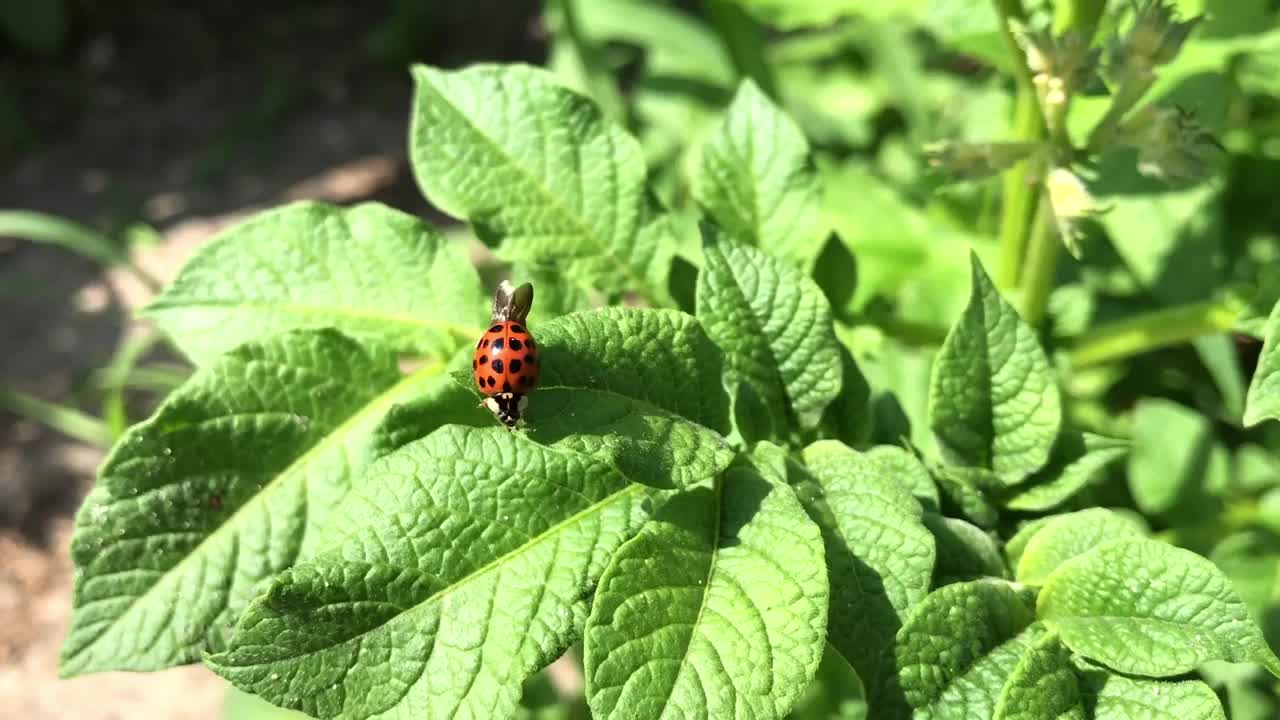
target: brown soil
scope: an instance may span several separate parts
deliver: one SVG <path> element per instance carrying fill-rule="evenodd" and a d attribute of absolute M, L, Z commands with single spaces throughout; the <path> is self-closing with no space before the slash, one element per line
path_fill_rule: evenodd
<path fill-rule="evenodd" d="M 371 199 L 438 220 L 415 188 L 405 158 L 406 123 L 411 91 L 405 68 L 369 56 L 364 44 L 386 18 L 357 4 L 316 2 L 303 23 L 289 7 L 255 10 L 256 17 L 211 9 L 203 14 L 160 3 L 118 17 L 89 10 L 73 24 L 70 47 L 54 62 L 17 55 L 0 45 L 0 87 L 16 73 L 24 90 L 23 109 L 36 141 L 12 162 L 0 156 L 0 206 L 51 212 L 117 235 L 129 222 L 142 221 L 159 230 L 161 241 L 134 252 L 135 261 L 160 279 L 170 279 L 191 251 L 219 229 L 262 208 L 305 197 L 345 203 Z M 0 411 L 0 716 L 29 719 L 220 718 L 227 685 L 199 665 L 151 674 L 108 673 L 67 680 L 57 678 L 58 650 L 69 624 L 71 571 L 67 553 L 73 516 L 104 453 L 32 421 Z M 124 270 L 107 270 L 60 249 L 0 237 L 0 385 L 99 414 L 98 400 L 84 383 L 92 371 L 105 365 L 123 338 L 140 330 L 131 313 L 150 297 L 146 288 Z M 462 7 L 437 10 L 416 45 L 429 47 L 418 60 L 452 66 L 482 59 L 539 61 L 535 1 L 477 0 Z M 133 421 L 143 418 L 156 398 L 140 394 L 131 408 Z"/>

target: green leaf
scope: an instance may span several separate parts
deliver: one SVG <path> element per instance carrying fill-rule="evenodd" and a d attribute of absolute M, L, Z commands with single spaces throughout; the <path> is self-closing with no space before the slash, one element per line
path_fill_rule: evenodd
<path fill-rule="evenodd" d="M 1092 707 L 1092 720 L 1227 720 L 1220 701 L 1209 685 L 1199 681 L 1165 682 L 1127 677 L 1099 670 L 1084 673 L 1081 683 L 1086 705 Z"/>
<path fill-rule="evenodd" d="M 700 165 L 692 186 L 693 195 L 714 222 L 733 238 L 807 267 L 821 250 L 827 233 L 822 220 L 820 187 L 807 142 L 800 128 L 749 79 L 742 82 L 721 124 L 702 148 Z"/>
<path fill-rule="evenodd" d="M 676 311 L 611 308 L 599 311 L 566 315 L 534 329 L 541 348 L 542 373 L 537 393 L 531 397 L 527 415 L 530 439 L 605 459 L 630 479 L 657 487 L 688 487 L 714 477 L 730 463 L 732 452 L 720 434 L 728 429 L 728 401 L 721 385 L 721 354 L 694 317 Z"/>
<path fill-rule="evenodd" d="M 1243 421 L 1246 427 L 1256 425 L 1267 419 L 1280 419 L 1280 302 L 1273 309 L 1266 323 L 1264 345 L 1248 390 Z"/>
<path fill-rule="evenodd" d="M 480 429 L 448 426 L 377 461 L 338 511 L 322 541 L 328 551 L 279 575 L 242 616 L 229 650 L 205 659 L 215 671 L 244 690 L 320 718 L 411 717 L 420 718 L 507 717 L 516 709 L 524 679 L 560 655 L 579 636 L 588 611 L 588 597 L 614 551 L 641 526 L 646 491 L 591 458 L 536 445 L 500 428 Z"/>
<path fill-rule="evenodd" d="M 864 453 L 865 457 L 880 467 L 886 475 L 896 479 L 906 487 L 920 503 L 923 509 L 928 512 L 937 512 L 940 500 L 937 487 L 924 463 L 914 454 L 901 447 L 889 445 L 882 445 L 871 448 Z"/>
<path fill-rule="evenodd" d="M 65 676 L 105 670 L 153 670 L 197 660 L 204 648 L 220 649 L 238 612 L 257 594 L 259 584 L 317 549 L 318 531 L 373 455 L 373 427 L 394 402 L 412 396 L 421 384 L 441 372 L 437 363 L 401 379 L 392 354 L 363 347 L 333 330 L 292 332 L 233 350 L 199 372 L 169 397 L 152 418 L 126 432 L 101 468 L 97 484 L 78 514 L 71 552 L 76 568 L 72 624 L 62 654 L 61 671 Z"/>
<path fill-rule="evenodd" d="M 1280 537 L 1268 532 L 1250 530 L 1229 535 L 1214 547 L 1208 558 L 1226 574 L 1241 597 L 1249 608 L 1254 619 L 1262 624 L 1268 609 L 1280 603 Z M 1264 625 L 1264 633 L 1272 630 Z"/>
<path fill-rule="evenodd" d="M 1003 557 L 995 540 L 983 530 L 965 521 L 927 512 L 923 517 L 923 522 L 933 535 L 937 546 L 937 561 L 933 575 L 934 579 L 932 584 L 936 587 L 955 582 L 987 576 L 1001 578 L 1009 576 Z"/>
<path fill-rule="evenodd" d="M 1193 513 L 1204 512 L 1197 501 L 1203 496 L 1207 479 L 1216 473 L 1228 473 L 1229 458 L 1224 449 L 1216 445 L 1212 424 L 1208 418 L 1179 404 L 1159 398 L 1144 398 L 1138 404 L 1133 417 L 1133 447 L 1128 464 L 1129 486 L 1138 507 L 1147 514 L 1160 514 L 1183 508 Z"/>
<path fill-rule="evenodd" d="M 1019 582 L 1030 585 L 1043 585 L 1057 568 L 1073 558 L 1089 551 L 1108 541 L 1132 537 L 1144 537 L 1148 532 L 1141 520 L 1129 515 L 1116 513 L 1103 508 L 1092 508 L 1086 510 L 1054 516 L 1027 542 L 1018 560 L 1015 577 Z"/>
<path fill-rule="evenodd" d="M 146 307 L 143 313 L 156 321 L 198 365 L 241 343 L 295 328 L 334 327 L 359 340 L 378 342 L 395 351 L 448 355 L 462 344 L 473 342 L 483 330 L 488 317 L 486 297 L 462 247 L 449 243 L 429 226 L 414 217 L 372 202 L 345 208 L 305 200 L 267 211 L 225 230 L 195 253 L 169 287 Z"/>
<path fill-rule="evenodd" d="M 952 464 L 988 468 L 1012 485 L 1046 464 L 1063 419 L 1060 396 L 1053 372 L 1033 330 L 1022 321 L 1011 306 L 1003 300 L 974 255 L 972 259 L 972 290 L 968 308 L 948 334 L 934 365 L 930 386 L 929 422 L 945 455 Z"/>
<path fill-rule="evenodd" d="M 1004 685 L 995 709 L 994 720 L 1086 720 L 1087 716 L 1083 698 L 1070 652 L 1053 633 L 1047 633 L 1024 654 Z"/>
<path fill-rule="evenodd" d="M 1126 442 L 1094 434 L 1071 430 L 1060 434 L 1047 465 L 1031 477 L 1025 485 L 1018 486 L 1002 499 L 1004 506 L 1012 510 L 1036 512 L 1050 509 L 1064 502 L 1095 481 L 1111 465 L 1127 455 L 1130 446 Z"/>
<path fill-rule="evenodd" d="M 998 520 L 998 512 L 979 487 L 999 483 L 999 479 L 991 471 L 981 468 L 938 466 L 932 466 L 930 471 L 944 498 L 966 518 L 980 527 L 993 528 Z"/>
<path fill-rule="evenodd" d="M 827 644 L 813 682 L 797 702 L 788 718 L 792 720 L 867 720 L 867 708 L 865 692 L 862 682 L 848 663 L 831 645 Z"/>
<path fill-rule="evenodd" d="M 1151 540 L 1136 538 L 1109 542 L 1062 565 L 1052 573 L 1038 597 L 1038 616 L 1058 632 L 1071 650 L 1123 673 L 1153 676 L 1165 676 L 1188 672 L 1205 661 L 1258 662 L 1280 677 L 1280 660 L 1268 649 L 1259 628 L 1251 621 L 1247 608 L 1225 576 L 1211 562 L 1191 552 Z"/>
<path fill-rule="evenodd" d="M 1005 544 L 1005 556 L 1009 566 L 1016 569 L 1024 552 L 1026 547 L 1034 536 L 1057 517 L 1052 515 L 1026 521 L 1020 525 L 1015 533 Z"/>
<path fill-rule="evenodd" d="M 798 474 L 791 480 L 807 511 L 822 529 L 831 584 L 831 607 L 828 640 L 855 670 L 869 691 L 886 680 L 885 653 L 893 645 L 894 635 L 909 611 L 927 595 L 935 561 L 935 540 L 921 521 L 922 510 L 905 485 L 874 459 L 834 441 L 820 441 L 805 448 L 802 456 L 809 473 Z"/>
<path fill-rule="evenodd" d="M 829 589 L 820 533 L 785 484 L 767 480 L 748 465 L 731 467 L 714 486 L 693 488 L 668 501 L 638 536 L 617 551 L 599 584 L 585 634 L 585 664 L 590 705 L 598 718 L 725 717 L 782 718 L 812 680 L 823 653 Z"/>
<path fill-rule="evenodd" d="M 675 311 L 611 308 L 562 316 L 533 328 L 542 371 L 537 391 L 531 394 L 525 416 L 527 437 L 537 442 L 590 455 L 613 466 L 631 480 L 662 488 L 689 487 L 713 477 L 730 464 L 733 453 L 720 433 L 727 429 L 727 398 L 720 386 L 722 356 L 693 317 Z M 478 401 L 468 373 L 458 382 L 394 409 L 379 431 L 379 447 L 385 451 L 425 436 L 448 422 L 491 427 L 495 422 L 488 411 L 476 409 Z"/>
<path fill-rule="evenodd" d="M 640 234 L 654 213 L 645 192 L 646 168 L 639 144 L 621 128 L 607 121 L 593 102 L 561 85 L 551 73 L 530 66 L 478 64 L 455 72 L 415 64 L 412 70 L 416 88 L 410 131 L 410 157 L 416 179 L 428 199 L 445 213 L 470 222 L 484 241 L 501 243 L 500 252 L 505 258 L 539 261 L 591 260 L 590 272 L 621 272 L 631 288 L 654 293 L 650 265 L 669 258 L 670 248 L 659 242 L 641 242 Z"/>
<path fill-rule="evenodd" d="M 902 689 L 918 720 L 955 718 L 964 719 L 992 717 L 1004 682 L 1042 633 L 1033 623 L 1032 595 L 1002 580 L 984 579 L 948 585 L 933 592 L 915 608 L 898 634 L 896 652 Z"/>
<path fill-rule="evenodd" d="M 840 392 L 842 380 L 841 358 L 833 327 L 830 308 L 819 287 L 803 273 L 756 249 L 719 237 L 714 229 L 707 227 L 704 243 L 704 264 L 698 278 L 697 315 L 714 341 L 724 350 L 732 383 L 746 383 L 758 395 L 772 419 L 776 437 L 787 440 L 790 431 L 815 427 L 825 409 Z"/>

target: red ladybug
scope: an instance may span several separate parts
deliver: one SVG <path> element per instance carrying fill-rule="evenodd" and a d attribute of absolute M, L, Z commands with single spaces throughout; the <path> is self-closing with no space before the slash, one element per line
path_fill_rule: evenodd
<path fill-rule="evenodd" d="M 533 300 L 533 287 L 527 283 L 517 287 L 504 280 L 495 291 L 491 325 L 478 341 L 473 359 L 473 373 L 477 386 L 486 397 L 483 403 L 508 428 L 514 428 L 528 405 L 527 395 L 536 387 L 541 366 L 538 346 L 525 325 Z"/>

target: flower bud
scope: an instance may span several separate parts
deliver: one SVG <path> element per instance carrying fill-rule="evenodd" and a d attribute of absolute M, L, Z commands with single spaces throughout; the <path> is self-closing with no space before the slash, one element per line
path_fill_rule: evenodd
<path fill-rule="evenodd" d="M 1192 30 L 1201 20 L 1200 16 L 1184 21 L 1178 21 L 1174 7 L 1166 0 L 1146 0 L 1140 4 L 1135 4 L 1133 24 L 1128 33 L 1112 46 L 1111 57 L 1113 66 L 1122 71 L 1127 70 L 1138 76 L 1150 75 L 1154 67 L 1169 63 L 1176 57 Z"/>
<path fill-rule="evenodd" d="M 1138 151 L 1137 168 L 1142 174 L 1168 181 L 1193 179 L 1204 174 L 1206 166 L 1215 152 L 1222 150 L 1221 145 L 1197 122 L 1191 113 L 1183 109 L 1148 106 L 1134 113 L 1121 124 L 1118 134 L 1119 141 L 1135 147 Z"/>
<path fill-rule="evenodd" d="M 1095 216 L 1105 210 L 1091 194 L 1085 184 L 1076 174 L 1065 168 L 1055 167 L 1046 175 L 1045 186 L 1063 243 L 1074 257 L 1080 258 L 1081 253 L 1079 242 L 1083 234 L 1078 223 L 1083 219 Z"/>

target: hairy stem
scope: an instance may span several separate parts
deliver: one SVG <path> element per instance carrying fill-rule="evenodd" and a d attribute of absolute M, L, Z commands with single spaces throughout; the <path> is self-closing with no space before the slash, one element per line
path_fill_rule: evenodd
<path fill-rule="evenodd" d="M 1075 342 L 1068 355 L 1071 365 L 1079 367 L 1115 361 L 1167 346 L 1186 342 L 1201 336 L 1231 330 L 1238 316 L 1238 311 L 1220 302 L 1205 302 L 1176 307 L 1142 314 L 1099 327 L 1084 334 Z"/>

